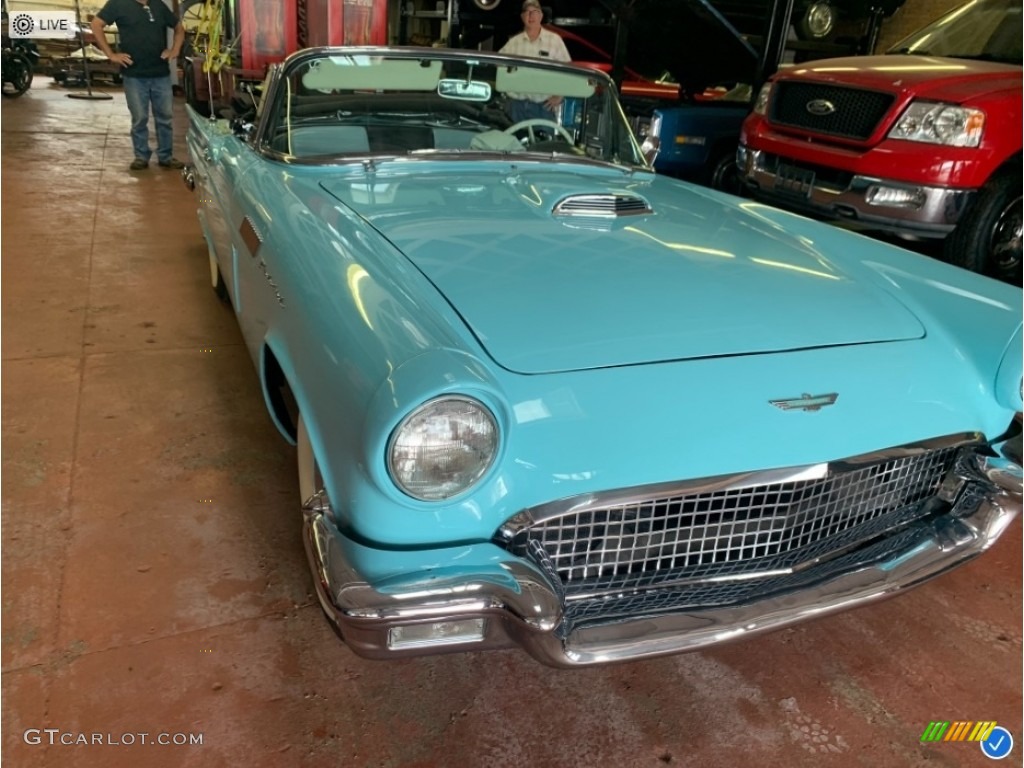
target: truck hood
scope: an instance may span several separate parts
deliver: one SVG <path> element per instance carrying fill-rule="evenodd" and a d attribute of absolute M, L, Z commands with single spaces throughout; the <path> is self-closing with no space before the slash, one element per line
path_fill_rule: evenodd
<path fill-rule="evenodd" d="M 758 215 L 762 207 L 660 177 L 579 166 L 577 171 L 501 163 L 459 164 L 431 163 L 430 175 L 388 174 L 323 181 L 320 186 L 353 210 L 410 259 L 459 314 L 495 362 L 509 370 L 529 374 L 911 339 L 924 335 L 922 324 L 902 304 L 872 283 L 857 279 L 856 237 L 851 237 L 851 250 L 834 260 L 815 248 L 815 225 L 794 217 L 784 232 L 769 216 Z M 559 202 L 574 198 L 579 206 L 593 206 L 592 194 L 605 203 L 617 195 L 619 212 L 637 202 L 650 208 L 648 213 L 560 216 L 553 212 Z"/>
<path fill-rule="evenodd" d="M 1022 72 L 1021 66 L 967 59 L 913 55 L 892 54 L 888 55 L 850 57 L 813 62 L 781 71 L 778 77 L 790 80 L 810 80 L 848 86 L 852 85 L 891 92 L 912 92 L 919 96 L 948 99 L 957 101 L 991 91 L 1020 87 Z"/>

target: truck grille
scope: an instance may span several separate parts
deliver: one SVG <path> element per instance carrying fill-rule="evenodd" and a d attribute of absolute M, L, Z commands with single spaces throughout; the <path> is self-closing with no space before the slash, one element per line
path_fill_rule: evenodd
<path fill-rule="evenodd" d="M 815 83 L 791 82 L 783 80 L 776 84 L 769 117 L 774 123 L 815 133 L 863 141 L 868 139 L 875 131 L 892 105 L 895 97 L 891 94 Z M 835 110 L 827 114 L 813 114 L 807 106 L 813 102 L 828 103 Z"/>
<path fill-rule="evenodd" d="M 514 554 L 531 560 L 553 579 L 565 602 L 564 633 L 583 620 L 607 621 L 661 612 L 750 602 L 781 590 L 792 589 L 889 554 L 903 536 L 914 535 L 913 523 L 947 506 L 935 498 L 944 477 L 956 460 L 960 447 L 949 446 L 838 471 L 832 468 L 820 478 L 637 499 L 611 506 L 583 506 L 533 523 L 525 514 L 513 518 L 496 540 Z"/>

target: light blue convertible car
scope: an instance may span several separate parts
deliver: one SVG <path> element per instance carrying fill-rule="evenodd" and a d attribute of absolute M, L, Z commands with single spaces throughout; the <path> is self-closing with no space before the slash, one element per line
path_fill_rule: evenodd
<path fill-rule="evenodd" d="M 948 570 L 991 547 L 1020 509 L 1021 291 L 1008 285 L 785 212 L 651 173 L 619 106 L 611 80 L 593 70 L 469 51 L 361 48 L 303 50 L 269 72 L 252 121 L 191 118 L 189 183 L 195 186 L 214 288 L 233 306 L 260 378 L 269 415 L 285 439 L 297 445 L 299 509 L 319 602 L 354 652 L 376 658 L 518 646 L 547 664 L 572 667 L 669 654 L 750 636 L 883 598 Z M 509 114 L 517 100 L 538 115 L 514 124 Z"/>

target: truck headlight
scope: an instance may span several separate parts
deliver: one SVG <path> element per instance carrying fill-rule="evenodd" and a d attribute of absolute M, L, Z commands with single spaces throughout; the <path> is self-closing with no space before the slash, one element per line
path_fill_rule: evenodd
<path fill-rule="evenodd" d="M 771 82 L 764 84 L 761 88 L 753 107 L 753 112 L 762 115 L 766 115 L 771 92 Z"/>
<path fill-rule="evenodd" d="M 387 446 L 387 464 L 390 477 L 403 492 L 416 499 L 426 501 L 446 500 L 463 492 L 477 483 L 493 463 L 498 448 L 498 425 L 492 413 L 482 403 L 469 397 L 452 395 L 439 397 L 425 403 L 406 416 L 392 434 Z"/>
<path fill-rule="evenodd" d="M 985 122 L 985 114 L 980 110 L 947 103 L 914 100 L 908 107 L 890 131 L 889 138 L 962 147 L 976 147 L 980 144 Z"/>

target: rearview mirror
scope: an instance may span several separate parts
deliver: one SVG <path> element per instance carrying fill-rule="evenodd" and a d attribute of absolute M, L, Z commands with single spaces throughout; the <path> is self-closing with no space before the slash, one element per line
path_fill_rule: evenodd
<path fill-rule="evenodd" d="M 487 101 L 491 96 L 491 87 L 489 83 L 481 81 L 467 81 L 459 79 L 443 79 L 438 82 L 437 93 L 444 98 L 456 99 L 468 101 Z"/>

